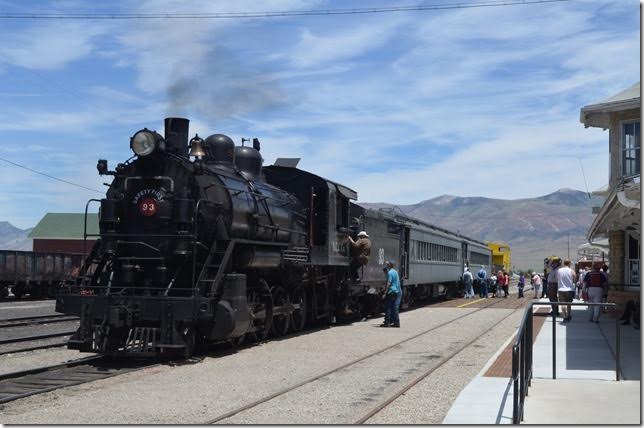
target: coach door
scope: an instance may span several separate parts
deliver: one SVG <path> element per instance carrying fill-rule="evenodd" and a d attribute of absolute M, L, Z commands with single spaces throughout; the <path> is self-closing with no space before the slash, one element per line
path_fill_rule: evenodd
<path fill-rule="evenodd" d="M 409 278 L 409 265 L 410 243 L 410 228 L 406 227 L 404 228 L 403 247 L 401 253 L 401 262 L 402 276 L 405 280 Z"/>
<path fill-rule="evenodd" d="M 469 265 L 467 264 L 468 250 L 468 246 L 467 242 L 462 242 L 462 253 L 461 251 L 462 257 L 461 256 L 462 261 L 461 272 L 464 272 L 465 267 Z"/>

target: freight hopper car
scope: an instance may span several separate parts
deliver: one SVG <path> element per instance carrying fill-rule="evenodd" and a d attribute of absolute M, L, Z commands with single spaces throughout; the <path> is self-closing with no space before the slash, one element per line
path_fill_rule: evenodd
<path fill-rule="evenodd" d="M 28 295 L 35 298 L 53 298 L 57 290 L 63 282 L 72 280 L 77 273 L 83 258 L 82 254 L 51 253 L 7 250 L 0 250 L 0 298 L 6 298 L 10 290 L 16 299 Z"/>

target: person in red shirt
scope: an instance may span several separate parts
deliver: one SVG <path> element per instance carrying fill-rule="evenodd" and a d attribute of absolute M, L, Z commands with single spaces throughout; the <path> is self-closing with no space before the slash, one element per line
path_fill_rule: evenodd
<path fill-rule="evenodd" d="M 509 293 L 508 292 L 509 276 L 506 272 L 502 271 L 499 271 L 497 277 L 497 283 L 502 291 L 503 291 L 505 297 L 507 298 Z"/>

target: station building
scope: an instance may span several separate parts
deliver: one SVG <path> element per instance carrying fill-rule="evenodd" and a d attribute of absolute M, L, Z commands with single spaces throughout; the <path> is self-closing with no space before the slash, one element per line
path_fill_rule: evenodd
<path fill-rule="evenodd" d="M 88 237 L 83 249 L 85 224 L 85 217 L 84 213 L 47 213 L 39 222 L 29 234 L 28 237 L 33 239 L 33 252 L 40 252 L 81 254 L 90 252 L 96 239 L 95 237 Z M 87 234 L 95 235 L 99 233 L 98 220 L 98 214 L 87 214 Z"/>
<path fill-rule="evenodd" d="M 641 158 L 640 141 L 641 112 L 640 103 L 640 82 L 609 98 L 581 108 L 580 121 L 587 127 L 596 127 L 608 130 L 609 172 L 609 183 L 607 187 L 593 193 L 605 196 L 605 202 L 597 211 L 596 216 L 587 233 L 587 238 L 590 244 L 597 243 L 603 239 L 608 239 L 609 283 L 609 301 L 624 303 L 620 300 L 632 298 L 639 299 L 641 275 L 640 237 L 641 233 L 640 214 L 640 162 Z"/>

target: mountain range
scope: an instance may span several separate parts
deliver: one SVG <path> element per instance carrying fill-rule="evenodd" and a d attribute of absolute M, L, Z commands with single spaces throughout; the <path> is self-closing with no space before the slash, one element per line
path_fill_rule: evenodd
<path fill-rule="evenodd" d="M 478 240 L 508 243 L 511 250 L 511 263 L 517 269 L 542 269 L 543 259 L 547 256 L 555 254 L 564 257 L 570 257 L 574 262 L 577 257 L 577 247 L 587 241 L 585 235 L 594 217 L 592 207 L 602 205 L 603 199 L 598 196 L 590 197 L 587 193 L 571 189 L 561 189 L 550 194 L 538 197 L 512 200 L 495 199 L 482 197 L 461 197 L 450 195 L 443 195 L 411 205 L 394 205 L 386 203 L 359 203 L 369 208 L 399 211 L 405 214 Z"/>
<path fill-rule="evenodd" d="M 33 228 L 25 229 L 20 229 L 5 221 L 0 221 L 0 250 L 14 250 L 31 251 L 33 247 L 32 239 L 26 237 Z"/>
<path fill-rule="evenodd" d="M 508 243 L 511 249 L 511 263 L 517 269 L 542 269 L 543 258 L 554 254 L 564 257 L 569 257 L 574 261 L 577 257 L 577 247 L 587 241 L 585 235 L 594 217 L 591 207 L 603 205 L 603 198 L 596 196 L 590 197 L 587 193 L 570 189 L 562 189 L 541 197 L 510 200 L 495 199 L 482 197 L 461 197 L 450 195 L 443 195 L 411 205 L 395 205 L 387 203 L 359 203 L 368 208 L 399 211 L 407 215 L 479 240 Z M 20 229 L 7 222 L 0 222 L 0 249 L 32 250 L 32 240 L 26 237 L 32 229 Z"/>

